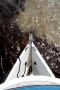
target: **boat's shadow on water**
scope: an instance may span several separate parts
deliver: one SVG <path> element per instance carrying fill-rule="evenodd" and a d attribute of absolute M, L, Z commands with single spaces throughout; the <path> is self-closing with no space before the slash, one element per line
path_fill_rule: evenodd
<path fill-rule="evenodd" d="M 20 11 L 24 11 L 24 6 L 25 0 L 17 0 L 19 1 L 13 0 L 0 0 L 0 83 L 4 81 L 8 75 L 10 71 L 15 63 L 20 54 L 24 48 L 26 46 L 23 47 L 22 44 L 22 37 L 23 39 L 22 34 L 19 29 L 17 25 L 17 21 L 16 20 L 18 16 L 20 13 Z M 22 46 L 23 48 L 21 48 Z"/>

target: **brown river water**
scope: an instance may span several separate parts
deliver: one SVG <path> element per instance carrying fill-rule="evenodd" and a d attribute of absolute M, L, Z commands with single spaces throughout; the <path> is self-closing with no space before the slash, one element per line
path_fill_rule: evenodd
<path fill-rule="evenodd" d="M 44 37 L 45 36 L 49 43 L 52 43 L 58 46 L 59 45 L 60 47 L 60 0 L 26 0 L 25 3 L 25 11 L 20 13 L 18 20 L 18 24 L 21 29 L 21 30 L 26 31 L 31 31 L 29 30 L 34 31 L 35 31 L 37 36 L 40 37 Z"/>

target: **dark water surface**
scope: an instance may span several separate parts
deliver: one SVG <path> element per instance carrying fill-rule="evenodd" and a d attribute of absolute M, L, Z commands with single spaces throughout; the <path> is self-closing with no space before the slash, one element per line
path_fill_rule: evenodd
<path fill-rule="evenodd" d="M 18 27 L 17 24 L 17 20 L 16 22 L 17 17 L 20 13 L 20 11 L 24 11 L 24 4 L 25 0 L 18 0 L 18 2 L 15 0 L 0 0 L 0 83 L 2 83 L 6 78 L 8 74 L 12 68 L 16 61 L 23 49 L 24 49 L 25 45 L 26 44 L 22 43 L 24 38 L 23 37 L 22 33 Z"/>

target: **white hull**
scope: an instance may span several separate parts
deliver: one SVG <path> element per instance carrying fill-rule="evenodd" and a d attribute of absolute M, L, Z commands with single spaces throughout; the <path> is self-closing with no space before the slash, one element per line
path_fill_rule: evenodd
<path fill-rule="evenodd" d="M 45 61 L 37 49 L 33 43 L 32 43 L 31 47 L 30 44 L 28 44 L 20 56 L 20 61 L 18 58 L 16 62 L 16 63 L 12 69 L 9 75 L 6 80 L 7 81 L 17 78 L 22 76 L 23 75 L 28 76 L 26 75 L 28 70 L 31 64 L 32 68 L 32 73 L 30 73 L 34 76 L 38 76 L 36 75 L 43 76 L 48 76 L 55 77 L 48 65 L 47 65 Z M 27 64 L 25 67 L 25 63 L 27 62 Z M 34 63 L 35 61 L 36 65 Z M 17 77 L 17 76 L 18 76 L 19 77 Z"/>
<path fill-rule="evenodd" d="M 8 81 L 1 85 L 0 86 L 0 90 L 8 90 L 6 89 L 14 90 L 13 88 L 16 90 L 20 90 L 18 89 L 16 89 L 16 88 L 20 87 L 19 88 L 31 86 L 47 85 L 60 85 L 60 79 L 54 78 L 55 77 L 42 76 L 26 76 L 28 77 L 24 77 L 15 79 Z M 42 90 L 47 90 L 45 89 L 44 89 Z M 58 87 L 59 87 L 60 86 L 58 86 Z M 26 89 L 25 88 L 25 90 L 26 90 Z M 51 88 L 51 90 L 52 90 L 52 89 Z M 57 89 L 56 88 L 56 90 L 57 90 Z"/>
<path fill-rule="evenodd" d="M 35 46 L 33 42 L 32 43 L 28 43 L 28 44 L 24 50 L 23 51 L 19 58 L 19 60 L 18 58 L 10 73 L 5 81 L 6 82 L 1 85 L 0 86 L 0 90 L 6 90 L 11 88 L 20 87 L 28 86 L 35 85 L 60 85 L 60 79 L 55 78 L 54 74 L 53 73 L 43 58 Z M 31 70 L 29 74 L 28 75 L 29 67 Z M 25 77 L 22 77 L 23 76 Z"/>

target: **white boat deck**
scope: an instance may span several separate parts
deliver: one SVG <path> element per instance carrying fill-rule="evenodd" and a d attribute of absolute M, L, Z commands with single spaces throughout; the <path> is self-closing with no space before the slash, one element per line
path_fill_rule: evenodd
<path fill-rule="evenodd" d="M 1 85 L 0 86 L 0 90 L 12 90 L 12 88 L 14 88 L 21 87 L 19 88 L 24 87 L 35 86 L 39 85 L 37 86 L 46 85 L 60 85 L 60 79 L 54 78 L 55 77 L 42 76 L 28 76 L 26 77 L 18 78 L 8 81 Z M 57 90 L 57 89 L 56 88 L 56 90 Z"/>
<path fill-rule="evenodd" d="M 40 53 L 35 46 L 33 42 L 29 42 L 18 59 L 17 60 L 15 64 L 7 78 L 4 84 L 3 83 L 1 87 L 0 85 L 0 88 L 2 88 L 1 90 L 6 90 L 4 89 L 3 88 L 3 87 L 5 88 L 9 88 L 7 89 L 14 87 L 21 87 L 25 86 L 38 85 L 60 85 L 60 80 L 55 78 L 54 74 L 53 73 L 47 64 L 44 59 L 41 55 Z"/>
<path fill-rule="evenodd" d="M 55 77 L 53 73 L 43 58 L 35 46 L 33 42 L 32 42 L 31 46 L 29 43 L 23 51 L 19 58 L 18 60 L 17 58 L 17 61 L 11 71 L 9 75 L 6 80 L 7 81 L 11 80 L 16 78 L 26 76 L 24 77 L 32 75 L 33 76 L 46 76 Z M 30 69 L 32 70 L 29 70 Z M 29 73 L 28 74 L 28 72 L 29 72 Z"/>

